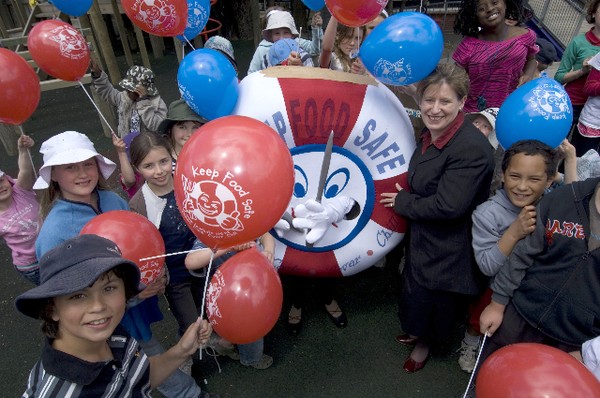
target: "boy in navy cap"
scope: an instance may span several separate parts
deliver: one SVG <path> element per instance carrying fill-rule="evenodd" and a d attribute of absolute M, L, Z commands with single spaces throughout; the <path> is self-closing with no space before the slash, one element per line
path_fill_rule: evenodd
<path fill-rule="evenodd" d="M 82 235 L 66 241 L 40 258 L 40 272 L 41 284 L 17 297 L 15 304 L 18 311 L 30 317 L 42 320 L 42 330 L 47 338 L 41 357 L 30 372 L 26 391 L 23 396 L 47 397 L 62 396 L 78 397 L 91 396 L 103 396 L 110 391 L 114 397 L 150 397 L 151 388 L 160 384 L 208 339 L 211 333 L 211 328 L 207 321 L 199 319 L 189 327 L 177 344 L 162 355 L 147 357 L 136 340 L 129 336 L 119 324 L 124 314 L 127 300 L 139 291 L 140 274 L 136 264 L 123 258 L 117 245 L 107 239 L 94 235 Z"/>

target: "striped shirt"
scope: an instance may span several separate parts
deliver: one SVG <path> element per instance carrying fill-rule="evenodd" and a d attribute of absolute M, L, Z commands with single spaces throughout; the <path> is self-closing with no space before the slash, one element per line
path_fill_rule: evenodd
<path fill-rule="evenodd" d="M 478 109 L 478 99 L 481 95 L 486 101 L 484 108 L 493 107 L 500 107 L 504 101 L 517 87 L 528 57 L 536 54 L 539 50 L 535 43 L 536 35 L 532 30 L 528 30 L 525 34 L 499 42 L 487 41 L 472 37 L 465 37 L 456 49 L 453 55 L 455 62 L 467 71 L 470 81 L 470 90 L 464 108 L 465 113 L 476 112 L 483 109 Z"/>
<path fill-rule="evenodd" d="M 108 341 L 114 359 L 106 362 L 88 362 L 53 348 L 49 340 L 43 349 L 41 358 L 34 366 L 30 373 L 26 390 L 21 398 L 35 397 L 44 398 L 97 397 L 107 398 L 142 397 L 150 397 L 149 364 L 148 357 L 141 349 L 138 342 L 127 334 L 124 329 L 119 326 Z"/>

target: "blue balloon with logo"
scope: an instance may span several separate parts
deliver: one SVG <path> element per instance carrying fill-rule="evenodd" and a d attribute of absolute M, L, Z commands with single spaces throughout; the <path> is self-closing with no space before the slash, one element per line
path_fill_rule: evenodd
<path fill-rule="evenodd" d="M 187 0 L 188 10 L 188 17 L 186 27 L 183 34 L 176 37 L 183 42 L 191 41 L 203 30 L 207 23 L 210 15 L 210 0 Z"/>
<path fill-rule="evenodd" d="M 195 112 L 207 119 L 211 120 L 231 114 L 237 102 L 239 91 L 238 81 L 236 72 L 230 61 L 221 52 L 211 49 L 197 49 L 186 55 L 180 64 L 177 75 L 178 85 L 182 98 Z"/>
<path fill-rule="evenodd" d="M 50 0 L 50 3 L 57 7 L 60 11 L 64 13 L 72 16 L 79 17 L 85 15 L 91 7 L 93 3 L 93 0 Z"/>
<path fill-rule="evenodd" d="M 425 14 L 414 12 L 402 12 L 385 19 L 366 37 L 360 48 L 359 56 L 367 70 L 381 82 L 392 85 L 408 85 L 423 79 L 433 71 L 441 58 L 444 46 L 442 31 L 436 22 Z"/>
<path fill-rule="evenodd" d="M 508 96 L 501 106 L 496 121 L 496 135 L 502 147 L 506 149 L 516 142 L 525 139 L 534 139 L 545 143 L 555 149 L 568 135 L 573 119 L 573 111 L 570 99 L 563 86 L 553 79 L 546 77 L 541 77 L 524 84 Z"/>
<path fill-rule="evenodd" d="M 322 9 L 325 5 L 325 0 L 302 0 L 302 1 L 306 7 L 313 11 L 318 11 Z"/>

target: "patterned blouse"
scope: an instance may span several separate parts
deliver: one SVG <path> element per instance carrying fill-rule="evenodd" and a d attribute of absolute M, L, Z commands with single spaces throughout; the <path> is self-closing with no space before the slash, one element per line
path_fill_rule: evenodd
<path fill-rule="evenodd" d="M 470 79 L 470 89 L 464 109 L 466 113 L 475 112 L 490 107 L 500 107 L 509 94 L 514 91 L 517 87 L 528 57 L 536 54 L 540 50 L 535 43 L 536 35 L 532 30 L 528 30 L 525 34 L 499 42 L 487 41 L 472 37 L 465 37 L 456 49 L 453 55 L 454 61 L 466 70 Z M 478 108 L 478 103 L 483 109 Z"/>

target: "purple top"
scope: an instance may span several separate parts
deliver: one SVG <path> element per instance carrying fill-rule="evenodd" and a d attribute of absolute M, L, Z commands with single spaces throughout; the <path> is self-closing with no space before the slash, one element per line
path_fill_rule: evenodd
<path fill-rule="evenodd" d="M 517 88 L 519 80 L 529 56 L 536 54 L 539 50 L 535 43 L 536 35 L 533 31 L 528 29 L 525 34 L 499 42 L 487 41 L 472 37 L 465 37 L 458 46 L 453 55 L 453 60 L 467 71 L 470 81 L 470 91 L 467 98 L 464 110 L 467 113 L 479 111 L 478 106 L 478 97 L 482 94 L 486 101 L 486 108 L 493 107 L 500 107 L 509 94 Z"/>

